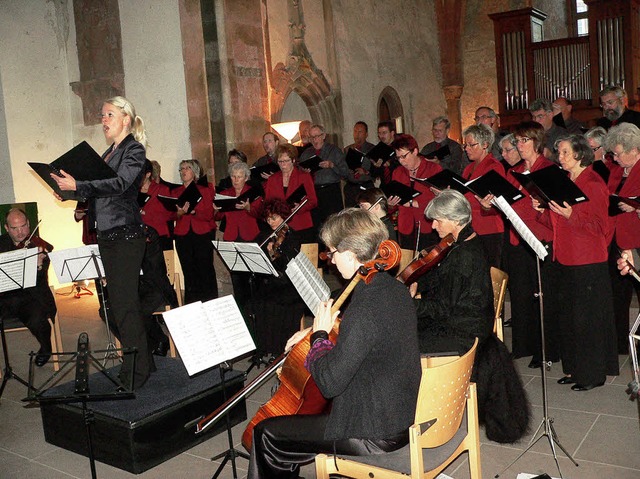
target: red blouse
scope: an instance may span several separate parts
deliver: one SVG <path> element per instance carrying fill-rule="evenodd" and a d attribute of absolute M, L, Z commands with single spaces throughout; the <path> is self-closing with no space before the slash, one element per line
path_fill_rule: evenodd
<path fill-rule="evenodd" d="M 300 185 L 304 185 L 308 202 L 291 218 L 288 223 L 294 231 L 300 231 L 313 227 L 313 223 L 311 215 L 311 210 L 316 207 L 318 203 L 314 185 L 313 178 L 309 173 L 294 168 L 289 179 L 286 195 L 283 184 L 283 176 L 281 171 L 275 173 L 268 178 L 264 187 L 265 193 L 265 200 L 276 198 L 286 200 Z"/>
<path fill-rule="evenodd" d="M 150 197 L 141 210 L 143 223 L 155 229 L 159 236 L 170 237 L 168 222 L 175 220 L 176 214 L 168 211 L 157 198 L 158 195 L 167 196 L 171 196 L 170 190 L 166 185 L 157 183 L 152 181 L 149 186 L 147 193 Z"/>
<path fill-rule="evenodd" d="M 539 221 L 553 229 L 553 250 L 554 258 L 562 265 L 573 266 L 606 262 L 608 257 L 608 239 L 610 232 L 608 213 L 608 190 L 606 185 L 599 174 L 594 171 L 591 167 L 587 167 L 576 179 L 575 183 L 585 194 L 589 200 L 572 206 L 572 214 L 568 219 L 547 209 L 542 213 L 538 214 Z"/>
<path fill-rule="evenodd" d="M 428 186 L 416 181 L 412 181 L 409 172 L 406 168 L 399 166 L 393 172 L 392 179 L 407 186 L 411 186 L 417 191 L 422 193 L 413 200 L 420 207 L 409 207 L 398 205 L 398 232 L 404 235 L 408 235 L 412 234 L 416 225 L 420 224 L 420 234 L 427 234 L 432 232 L 432 221 L 425 218 L 424 213 L 427 204 L 435 197 Z M 421 157 L 421 162 L 414 177 L 422 179 L 430 177 L 443 170 L 440 166 Z"/>
<path fill-rule="evenodd" d="M 484 235 L 500 233 L 504 232 L 504 224 L 501 216 L 496 208 L 491 208 L 489 211 L 484 209 L 473 193 L 469 192 L 464 195 L 470 203 L 472 210 L 472 227 L 478 235 Z M 504 166 L 490 153 L 478 164 L 473 163 L 469 164 L 463 171 L 462 176 L 467 180 L 477 179 L 493 169 L 505 178 Z"/>
<path fill-rule="evenodd" d="M 617 244 L 622 250 L 631 249 L 640 247 L 640 219 L 635 211 L 633 212 L 623 212 L 611 218 L 611 222 L 614 229 Z M 622 187 L 618 193 L 619 196 L 628 197 L 640 196 L 640 160 L 632 168 Z M 615 193 L 622 178 L 622 174 L 618 175 L 614 178 L 613 170 L 609 180 L 609 192 Z M 621 173 L 624 168 L 620 168 Z"/>
<path fill-rule="evenodd" d="M 190 230 L 197 234 L 206 234 L 215 230 L 213 202 L 213 189 L 207 186 L 196 185 L 202 197 L 201 201 L 195 207 L 191 214 L 186 214 L 179 217 L 176 221 L 174 235 L 179 236 L 185 236 Z M 185 186 L 181 186 L 172 191 L 172 196 L 178 198 L 185 189 Z"/>
<path fill-rule="evenodd" d="M 258 198 L 250 204 L 250 210 L 241 209 L 232 211 L 216 213 L 216 219 L 226 218 L 226 225 L 223 237 L 223 241 L 235 241 L 239 239 L 246 241 L 251 241 L 255 239 L 260 231 L 257 221 L 257 217 L 261 209 L 262 199 Z M 234 187 L 221 191 L 221 195 L 233 196 L 237 196 Z M 240 194 L 242 194 L 252 188 L 246 183 Z"/>

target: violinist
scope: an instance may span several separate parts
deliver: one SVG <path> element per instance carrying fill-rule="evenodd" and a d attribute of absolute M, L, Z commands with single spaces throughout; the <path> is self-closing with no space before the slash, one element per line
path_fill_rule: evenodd
<path fill-rule="evenodd" d="M 386 195 L 378 188 L 369 188 L 359 193 L 356 198 L 356 202 L 360 208 L 371 211 L 375 216 L 381 219 L 388 231 L 388 239 L 397 242 L 397 233 L 394 224 L 388 211 L 388 204 Z"/>
<path fill-rule="evenodd" d="M 268 275 L 257 275 L 255 290 L 246 311 L 250 315 L 256 319 L 248 324 L 253 330 L 255 340 L 257 347 L 257 357 L 268 355 L 279 355 L 283 350 L 287 340 L 299 327 L 301 317 L 305 310 L 304 304 L 285 272 L 286 264 L 300 252 L 300 238 L 296 231 L 283 224 L 284 219 L 291 215 L 291 210 L 286 201 L 277 198 L 265 201 L 262 210 L 262 217 L 273 231 L 280 228 L 278 233 L 274 238 L 270 238 L 263 247 L 272 261 L 275 268 L 279 273 L 279 277 Z M 261 245 L 269 235 L 265 232 L 258 236 L 257 240 Z"/>
<path fill-rule="evenodd" d="M 34 361 L 37 366 L 41 367 L 48 362 L 52 354 L 51 335 L 51 328 L 47 318 L 55 319 L 56 310 L 55 301 L 48 284 L 48 275 L 49 259 L 46 254 L 54 248 L 50 244 L 38 237 L 32 235 L 29 221 L 24 211 L 18 208 L 11 208 L 5 216 L 5 227 L 7 232 L 0 237 L 0 253 L 11 251 L 23 248 L 38 247 L 37 277 L 36 286 L 28 288 L 14 290 L 0 293 L 0 311 L 5 318 L 16 317 L 26 326 L 39 342 L 40 346 Z"/>
<path fill-rule="evenodd" d="M 437 268 L 432 269 L 409 288 L 414 297 L 418 319 L 418 331 L 421 352 L 425 353 L 454 351 L 461 355 L 471 348 L 476 337 L 482 342 L 492 331 L 494 313 L 492 287 L 489 269 L 482 242 L 471 226 L 471 207 L 469 201 L 460 193 L 454 190 L 444 190 L 430 202 L 425 211 L 425 216 L 433 221 L 433 227 L 441 238 L 451 233 L 455 241 L 448 254 Z"/>
<path fill-rule="evenodd" d="M 244 200 L 240 199 L 235 205 L 235 211 L 219 212 L 214 204 L 216 211 L 215 220 L 225 220 L 224 241 L 245 242 L 253 242 L 260 232 L 257 220 L 261 210 L 262 198 L 254 198 L 252 202 L 250 197 Z M 251 174 L 247 164 L 241 161 L 230 164 L 228 170 L 229 176 L 232 186 L 219 192 L 221 195 L 237 197 L 250 191 L 252 187 L 247 183 Z M 236 303 L 242 308 L 250 296 L 250 273 L 230 271 Z"/>
<path fill-rule="evenodd" d="M 258 423 L 254 430 L 248 474 L 248 479 L 267 478 L 298 478 L 300 465 L 311 462 L 318 453 L 365 455 L 387 452 L 401 448 L 408 443 L 408 428 L 413 421 L 421 373 L 415 311 L 406 288 L 388 274 L 376 274 L 368 284 L 361 280 L 354 288 L 350 304 L 343 315 L 336 344 L 328 340 L 328 332 L 333 328 L 338 312 L 331 314 L 332 301 L 323 302 L 317 311 L 310 340 L 311 348 L 304 363 L 324 397 L 333 401 L 329 414 L 280 416 L 266 419 Z M 331 259 L 345 279 L 352 278 L 361 267 L 375 259 L 380 243 L 387 238 L 387 230 L 383 223 L 369 212 L 355 208 L 349 208 L 330 216 L 322 227 L 320 238 L 327 245 Z M 307 330 L 295 334 L 288 343 L 290 348 L 308 334 Z"/>

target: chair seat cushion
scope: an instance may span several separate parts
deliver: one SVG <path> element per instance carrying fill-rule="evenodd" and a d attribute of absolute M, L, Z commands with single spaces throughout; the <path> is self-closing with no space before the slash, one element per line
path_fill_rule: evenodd
<path fill-rule="evenodd" d="M 382 468 L 387 469 L 409 475 L 411 474 L 410 445 L 408 444 L 402 448 L 389 453 L 363 456 L 351 456 L 338 454 L 338 458 Z M 441 446 L 433 448 L 423 449 L 423 458 L 425 471 L 429 471 L 434 469 L 446 461 L 467 436 L 467 422 L 465 413 L 460 427 L 454 436 L 446 443 Z"/>

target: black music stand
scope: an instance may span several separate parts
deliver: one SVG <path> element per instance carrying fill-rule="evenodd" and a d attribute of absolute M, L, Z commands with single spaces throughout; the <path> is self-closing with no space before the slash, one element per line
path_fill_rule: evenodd
<path fill-rule="evenodd" d="M 543 418 L 527 447 L 513 461 L 494 477 L 497 478 L 514 464 L 541 439 L 546 436 L 560 476 L 563 477 L 561 471 L 555 446 L 557 445 L 572 462 L 577 466 L 579 465 L 559 441 L 553 425 L 554 419 L 549 416 L 546 372 L 550 369 L 551 365 L 546 359 L 545 343 L 543 294 L 540 263 L 548 254 L 546 249 L 511 207 L 503 197 L 496 199 L 494 204 L 503 212 L 520 236 L 532 249 L 536 256 L 538 287 L 537 296 L 540 308 L 540 327 L 542 355 L 541 368 L 541 375 L 543 410 Z"/>
<path fill-rule="evenodd" d="M 60 370 L 48 378 L 43 384 L 36 388 L 34 384 L 34 374 L 33 359 L 35 355 L 31 352 L 28 391 L 28 396 L 22 400 L 26 402 L 50 403 L 57 404 L 82 403 L 82 409 L 85 426 L 87 447 L 92 479 L 97 479 L 92 439 L 92 425 L 94 421 L 93 411 L 86 406 L 90 402 L 94 402 L 136 398 L 133 389 L 133 375 L 128 384 L 124 384 L 117 378 L 111 376 L 104 366 L 94 357 L 93 353 L 102 353 L 106 351 L 89 351 L 89 339 L 87 333 L 83 332 L 78 336 L 77 351 L 72 353 L 62 352 L 58 356 L 66 357 Z M 46 394 L 49 389 L 57 384 L 61 378 L 55 381 L 59 374 L 66 373 L 61 377 L 65 377 L 75 363 L 75 378 L 74 391 L 70 394 L 63 394 L 55 396 Z M 91 394 L 89 384 L 89 370 L 93 366 L 107 378 L 114 387 L 113 391 Z M 132 366 L 135 371 L 136 353 L 135 348 L 122 348 L 117 350 L 123 354 L 133 354 Z"/>
<path fill-rule="evenodd" d="M 15 250 L 0 254 L 0 292 L 6 292 L 31 287 L 35 287 L 37 282 L 37 260 L 38 252 L 37 248 Z M 10 379 L 14 379 L 29 388 L 29 383 L 14 372 L 11 366 L 8 351 L 5 329 L 5 320 L 4 313 L 0 313 L 0 335 L 3 351 L 4 364 L 2 382 L 0 386 L 0 398 L 1 398 L 7 383 Z"/>
<path fill-rule="evenodd" d="M 256 274 L 263 274 L 279 276 L 279 274 L 260 246 L 256 243 L 214 241 L 214 246 L 218 251 L 223 261 L 231 272 L 246 272 L 250 273 L 250 297 L 253 298 L 255 290 L 255 286 Z M 271 362 L 263 360 L 257 351 L 251 358 L 249 367 L 245 372 L 245 378 L 254 367 L 258 368 L 262 365 L 268 366 Z M 255 315 L 251 314 L 250 317 L 254 332 L 255 330 L 256 320 Z"/>
<path fill-rule="evenodd" d="M 87 245 L 82 247 L 56 251 L 49 254 L 55 271 L 60 283 L 76 282 L 80 280 L 91 279 L 95 280 L 96 288 L 100 300 L 102 305 L 107 336 L 107 347 L 104 354 L 103 360 L 103 366 L 109 360 L 114 360 L 119 359 L 116 349 L 115 342 L 109 325 L 108 310 L 107 304 L 104 292 L 103 279 L 105 279 L 101 259 L 97 245 Z"/>

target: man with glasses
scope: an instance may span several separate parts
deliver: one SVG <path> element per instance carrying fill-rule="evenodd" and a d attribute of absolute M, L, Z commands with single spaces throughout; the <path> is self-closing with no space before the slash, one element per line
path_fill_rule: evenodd
<path fill-rule="evenodd" d="M 476 110 L 474 120 L 476 125 L 484 124 L 491 128 L 494 133 L 495 139 L 490 151 L 494 157 L 500 161 L 503 160 L 501 144 L 501 140 L 507 133 L 500 130 L 499 126 L 499 117 L 493 109 L 486 106 L 481 106 Z"/>
<path fill-rule="evenodd" d="M 597 121 L 597 125 L 601 126 L 607 130 L 613 126 L 623 123 L 630 123 L 640 127 L 640 112 L 628 109 L 628 96 L 626 90 L 618 86 L 609 86 L 600 91 L 600 104 L 604 116 Z"/>
<path fill-rule="evenodd" d="M 343 198 L 340 185 L 342 179 L 347 179 L 349 171 L 344 154 L 339 148 L 332 144 L 326 142 L 326 133 L 323 126 L 316 124 L 311 127 L 310 132 L 311 146 L 302 153 L 300 159 L 301 167 L 305 168 L 302 162 L 315 156 L 320 157 L 319 170 L 313 174 L 318 204 L 316 211 L 315 209 L 314 225 L 319 228 L 328 216 L 343 209 Z"/>
<path fill-rule="evenodd" d="M 448 137 L 451 125 L 447 117 L 443 116 L 437 116 L 432 123 L 432 133 L 434 141 L 425 145 L 419 153 L 426 158 L 439 164 L 444 169 L 448 169 L 460 175 L 467 164 L 464 159 L 461 145 L 454 140 Z M 447 145 L 450 151 L 441 157 L 436 154 L 439 150 Z"/>
<path fill-rule="evenodd" d="M 567 129 L 559 126 L 554 123 L 553 118 L 554 114 L 552 105 L 550 101 L 545 99 L 537 99 L 531 103 L 529 108 L 533 121 L 537 122 L 543 127 L 545 134 L 543 154 L 545 157 L 557 163 L 557 155 L 555 151 L 555 143 L 558 139 L 569 135 Z"/>

